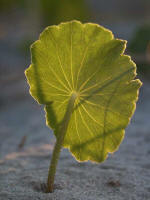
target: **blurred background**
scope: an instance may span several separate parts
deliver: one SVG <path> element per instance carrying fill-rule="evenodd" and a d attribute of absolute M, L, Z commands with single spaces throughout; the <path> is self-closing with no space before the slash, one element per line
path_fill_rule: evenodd
<path fill-rule="evenodd" d="M 13 133 L 17 133 L 18 139 L 14 139 L 14 143 L 19 144 L 19 140 L 24 141 L 27 134 L 29 135 L 33 128 L 35 132 L 38 127 L 37 122 L 39 118 L 35 118 L 42 112 L 34 101 L 29 95 L 28 88 L 24 75 L 24 71 L 30 63 L 30 46 L 32 42 L 38 39 L 39 33 L 41 33 L 46 26 L 74 19 L 84 22 L 92 22 L 100 24 L 107 28 L 111 29 L 116 38 L 124 39 L 128 41 L 126 53 L 131 55 L 133 60 L 137 63 L 138 72 L 138 76 L 146 83 L 143 87 L 149 86 L 150 74 L 150 0 L 127 0 L 123 1 L 117 0 L 50 0 L 0 0 L 0 127 L 0 136 L 3 136 L 3 142 L 0 138 L 0 152 L 5 151 L 9 143 L 5 146 L 3 145 L 8 137 L 13 137 Z M 45 126 L 44 117 L 39 126 Z M 20 140 L 22 136 L 24 140 Z"/>

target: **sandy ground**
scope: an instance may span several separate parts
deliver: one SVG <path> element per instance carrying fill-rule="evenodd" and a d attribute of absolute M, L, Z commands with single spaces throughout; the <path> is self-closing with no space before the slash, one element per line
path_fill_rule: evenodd
<path fill-rule="evenodd" d="M 36 104 L 29 95 L 24 82 L 20 81 L 14 86 L 16 89 L 12 88 L 14 95 L 18 97 L 17 99 L 13 99 L 13 94 L 9 99 L 9 95 L 7 96 L 7 101 L 2 100 L 0 110 L 0 200 L 86 200 L 150 200 L 150 83 L 145 82 L 140 94 L 140 99 L 138 103 L 136 112 L 129 127 L 126 130 L 126 136 L 118 151 L 112 155 L 109 155 L 108 159 L 103 164 L 94 164 L 89 162 L 85 163 L 78 163 L 67 150 L 62 150 L 56 177 L 55 193 L 49 194 L 43 193 L 41 190 L 41 184 L 45 183 L 47 178 L 48 168 L 55 139 L 52 133 L 45 125 L 44 113 L 41 107 Z M 17 92 L 17 88 L 22 88 L 22 94 L 27 96 L 17 96 Z M 3 88 L 6 92 L 7 85 Z"/>

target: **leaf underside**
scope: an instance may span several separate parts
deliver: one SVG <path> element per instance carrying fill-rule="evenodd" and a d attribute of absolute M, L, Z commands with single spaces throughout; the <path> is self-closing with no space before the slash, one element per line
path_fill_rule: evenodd
<path fill-rule="evenodd" d="M 115 39 L 112 32 L 98 25 L 90 23 L 83 24 L 77 21 L 70 21 L 72 22 L 62 23 L 57 26 L 51 26 L 45 29 L 38 40 L 31 46 L 32 63 L 26 71 L 26 75 L 30 88 L 31 95 L 41 104 L 45 104 L 46 120 L 47 125 L 53 129 L 56 137 L 59 137 L 58 132 L 58 128 L 65 114 L 69 99 L 74 92 L 77 95 L 72 116 L 69 123 L 63 146 L 69 149 L 78 161 L 85 161 L 89 160 L 97 162 L 101 162 L 105 160 L 108 153 L 112 153 L 117 150 L 124 136 L 124 130 L 128 124 L 135 109 L 135 104 L 138 97 L 138 91 L 141 85 L 139 80 L 134 80 L 136 73 L 136 67 L 128 55 L 123 55 L 126 45 L 126 41 Z"/>

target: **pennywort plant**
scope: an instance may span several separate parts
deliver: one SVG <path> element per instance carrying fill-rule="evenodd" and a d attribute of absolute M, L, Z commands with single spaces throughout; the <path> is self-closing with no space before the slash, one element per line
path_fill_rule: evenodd
<path fill-rule="evenodd" d="M 37 102 L 45 106 L 46 118 L 47 125 L 52 128 L 56 137 L 56 143 L 53 152 L 48 175 L 47 188 L 47 192 L 53 192 L 54 179 L 57 165 L 60 153 L 62 147 L 68 148 L 74 157 L 79 161 L 86 161 L 103 162 L 107 157 L 108 153 L 112 153 L 117 150 L 120 144 L 123 139 L 125 130 L 134 112 L 138 96 L 138 92 L 141 85 L 140 80 L 135 79 L 136 73 L 136 66 L 129 56 L 123 54 L 127 43 L 123 40 L 115 39 L 111 31 L 96 24 L 88 23 L 83 24 L 78 21 L 64 22 L 57 26 L 50 26 L 46 28 L 35 43 L 31 46 L 32 62 L 30 66 L 25 72 L 30 88 L 30 93 Z"/>

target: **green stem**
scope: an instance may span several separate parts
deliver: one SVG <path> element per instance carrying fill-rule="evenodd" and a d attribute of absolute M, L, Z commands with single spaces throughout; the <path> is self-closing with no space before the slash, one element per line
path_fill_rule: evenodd
<path fill-rule="evenodd" d="M 59 130 L 57 134 L 59 134 L 58 135 L 53 152 L 51 161 L 48 174 L 47 187 L 47 192 L 53 192 L 54 186 L 54 182 L 56 171 L 56 169 L 60 153 L 64 140 L 64 139 L 68 126 L 73 110 L 75 101 L 77 96 L 75 93 L 73 93 L 68 104 L 68 106 L 64 117 L 61 125 Z"/>

